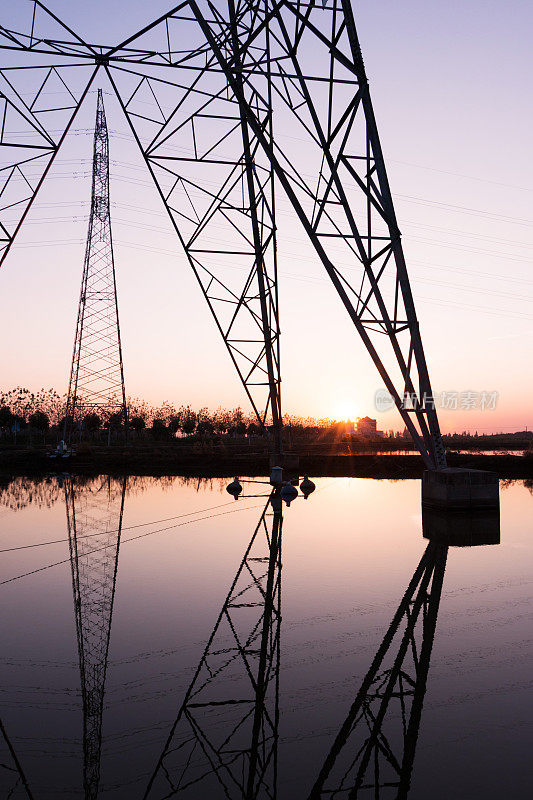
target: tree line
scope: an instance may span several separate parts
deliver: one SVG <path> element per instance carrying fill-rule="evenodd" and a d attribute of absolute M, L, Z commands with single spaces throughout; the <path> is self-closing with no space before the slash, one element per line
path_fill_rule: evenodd
<path fill-rule="evenodd" d="M 211 410 L 205 407 L 196 410 L 187 405 L 176 406 L 168 402 L 155 406 L 141 399 L 127 397 L 128 432 L 131 437 L 140 440 L 151 438 L 158 440 L 196 437 L 200 439 L 214 439 L 222 437 L 251 438 L 261 435 L 261 427 L 255 415 L 240 408 Z M 50 388 L 33 392 L 21 386 L 7 391 L 0 391 L 0 437 L 7 441 L 24 442 L 53 441 L 61 438 L 64 424 L 67 397 Z M 353 422 L 322 418 L 318 419 L 286 414 L 283 419 L 286 443 L 322 445 L 346 442 L 369 446 L 368 440 L 355 434 Z M 124 430 L 124 421 L 121 413 L 117 413 L 117 399 L 111 399 L 106 407 L 85 414 L 81 406 L 75 422 L 75 431 L 79 440 L 120 439 L 120 432 Z M 532 447 L 533 435 L 529 430 L 511 433 L 489 434 L 454 433 L 442 436 L 446 447 Z M 385 448 L 410 448 L 413 444 L 401 434 L 390 430 L 376 443 Z"/>
<path fill-rule="evenodd" d="M 231 409 L 218 408 L 214 411 L 204 407 L 197 410 L 188 405 L 176 406 L 168 402 L 156 406 L 138 398 L 129 398 L 127 400 L 128 431 L 140 438 L 149 435 L 160 439 L 172 437 L 255 436 L 261 435 L 261 427 L 255 415 L 251 412 L 246 413 L 239 407 Z M 0 434 L 15 436 L 33 431 L 45 438 L 48 433 L 60 434 L 64 425 L 67 395 L 61 395 L 54 389 L 43 389 L 33 392 L 21 386 L 10 390 L 0 392 Z M 111 399 L 107 405 L 85 414 L 81 405 L 75 421 L 75 430 L 91 439 L 110 429 L 116 432 L 124 428 L 123 413 L 117 413 L 117 400 Z M 325 434 L 329 431 L 337 431 L 342 423 L 327 419 L 304 418 L 292 415 L 284 415 L 284 423 L 295 431 Z"/>

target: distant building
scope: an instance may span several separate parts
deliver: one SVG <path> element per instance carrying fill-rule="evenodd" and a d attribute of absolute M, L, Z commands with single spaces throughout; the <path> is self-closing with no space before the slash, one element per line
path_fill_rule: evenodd
<path fill-rule="evenodd" d="M 370 439 L 383 438 L 383 431 L 377 429 L 377 421 L 366 416 L 358 420 L 356 424 L 356 432 L 359 436 Z"/>
<path fill-rule="evenodd" d="M 357 433 L 367 436 L 371 436 L 376 435 L 377 427 L 377 421 L 366 416 L 358 420 L 356 426 Z"/>

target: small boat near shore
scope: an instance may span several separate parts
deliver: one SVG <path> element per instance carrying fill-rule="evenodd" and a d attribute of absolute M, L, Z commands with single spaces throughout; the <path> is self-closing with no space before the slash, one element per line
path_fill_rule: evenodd
<path fill-rule="evenodd" d="M 69 458 L 75 455 L 75 449 L 67 445 L 67 443 L 62 439 L 58 444 L 56 448 L 46 453 L 48 459 L 64 459 Z"/>

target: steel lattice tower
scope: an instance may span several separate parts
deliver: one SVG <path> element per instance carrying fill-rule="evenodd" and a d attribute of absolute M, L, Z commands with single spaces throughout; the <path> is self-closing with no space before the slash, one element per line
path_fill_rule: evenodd
<path fill-rule="evenodd" d="M 67 437 L 75 420 L 85 414 L 92 412 L 106 416 L 119 412 L 125 425 L 127 421 L 127 416 L 117 296 L 110 216 L 109 173 L 109 141 L 102 92 L 99 88 L 98 94 L 94 140 L 91 208 L 77 320 L 65 421 L 65 429 Z"/>
<path fill-rule="evenodd" d="M 65 495 L 71 564 L 83 710 L 84 800 L 96 800 L 99 788 L 103 706 L 107 665 L 126 484 L 125 477 L 119 483 L 107 478 L 97 486 L 76 486 L 71 477 L 65 484 Z"/>
<path fill-rule="evenodd" d="M 0 262 L 5 258 L 98 70 L 106 72 L 252 406 L 269 439 L 274 457 L 282 454 L 280 335 L 278 296 L 276 198 L 283 194 L 314 252 L 315 261 L 326 273 L 429 470 L 445 469 L 446 460 L 398 224 L 350 0 L 186 0 L 115 46 L 96 45 L 84 40 L 37 0 L 29 0 L 30 21 L 0 25 L 0 47 L 16 64 L 0 71 L 0 97 L 7 122 L 0 133 L 0 153 L 5 153 L 4 188 L 0 188 Z M 24 131 L 24 148 L 14 150 L 10 132 L 15 127 Z M 52 80 L 59 87 L 52 107 L 45 102 Z M 58 137 L 46 120 L 63 115 Z M 33 76 L 33 92 L 27 92 L 27 76 Z M 117 370 L 115 388 L 118 393 L 121 381 Z"/>

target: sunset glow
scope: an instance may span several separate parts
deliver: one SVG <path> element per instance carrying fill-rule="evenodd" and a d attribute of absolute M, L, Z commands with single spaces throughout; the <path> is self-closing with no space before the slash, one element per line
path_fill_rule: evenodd
<path fill-rule="evenodd" d="M 403 800 L 498 800 L 531 796 L 531 678 L 533 433 L 531 362 L 533 237 L 530 76 L 533 3 L 432 3 L 425 0 L 182 0 L 0 0 L 0 416 L 1 616 L 0 800 L 58 797 L 92 800 L 322 800 L 339 797 Z"/>
<path fill-rule="evenodd" d="M 354 402 L 349 399 L 342 399 L 332 408 L 331 418 L 338 421 L 348 421 L 355 422 L 360 417 L 366 415 L 361 413 L 360 409 L 358 409 Z M 369 409 L 368 412 L 371 413 L 373 409 Z"/>

